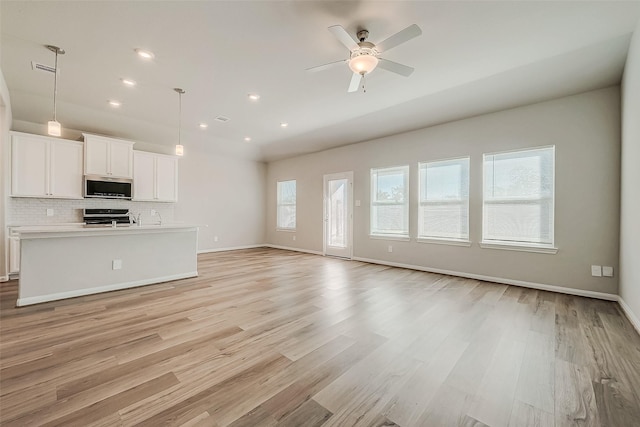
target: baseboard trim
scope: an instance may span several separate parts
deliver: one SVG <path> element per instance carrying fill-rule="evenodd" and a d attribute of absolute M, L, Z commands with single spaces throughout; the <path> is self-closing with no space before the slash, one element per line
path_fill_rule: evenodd
<path fill-rule="evenodd" d="M 0 282 L 4 282 L 9 281 L 9 277 L 7 276 L 0 276 Z"/>
<path fill-rule="evenodd" d="M 321 251 L 317 251 L 299 248 L 290 247 L 277 245 L 270 244 L 266 244 L 261 246 L 266 247 L 277 249 L 293 251 L 306 253 L 323 256 L 323 254 Z"/>
<path fill-rule="evenodd" d="M 479 280 L 542 290 L 572 295 L 581 296 L 611 301 L 619 301 L 618 295 L 577 289 L 558 286 L 517 280 L 490 276 L 480 275 L 462 272 L 438 269 L 406 264 L 385 261 L 358 257 L 354 257 L 353 260 L 358 261 L 409 269 L 434 273 L 474 279 Z"/>
<path fill-rule="evenodd" d="M 618 296 L 618 302 L 620 305 L 624 313 L 638 333 L 640 334 L 640 320 L 631 309 L 621 296 Z"/>
<path fill-rule="evenodd" d="M 239 250 L 248 249 L 261 248 L 267 246 L 264 244 L 255 244 L 253 245 L 247 245 L 231 247 L 206 249 L 198 250 L 197 253 L 200 254 L 219 252 Z"/>
<path fill-rule="evenodd" d="M 83 289 L 52 294 L 22 298 L 18 298 L 16 305 L 19 307 L 52 301 L 89 295 L 143 286 L 160 283 L 189 278 L 198 276 L 198 271 L 183 273 L 179 274 L 135 281 L 120 283 L 116 284 Z"/>

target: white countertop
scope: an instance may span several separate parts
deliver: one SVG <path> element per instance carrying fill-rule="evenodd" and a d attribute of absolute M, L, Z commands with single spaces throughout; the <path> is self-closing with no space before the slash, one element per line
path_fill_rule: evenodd
<path fill-rule="evenodd" d="M 130 225 L 122 225 L 115 227 L 110 225 L 100 226 L 86 226 L 82 224 L 48 225 L 20 226 L 11 226 L 11 234 L 18 234 L 21 239 L 42 238 L 73 236 L 91 236 L 115 234 L 135 234 L 153 232 L 169 232 L 190 229 L 195 229 L 203 226 L 199 225 L 180 223 L 164 223 L 166 224 Z"/>

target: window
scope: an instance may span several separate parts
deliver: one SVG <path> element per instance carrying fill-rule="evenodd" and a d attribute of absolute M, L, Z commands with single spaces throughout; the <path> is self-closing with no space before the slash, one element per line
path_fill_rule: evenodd
<path fill-rule="evenodd" d="M 555 150 L 553 146 L 527 150 L 484 155 L 483 227 L 483 243 L 493 243 L 529 246 L 552 247 L 554 242 L 554 168 Z"/>
<path fill-rule="evenodd" d="M 408 237 L 408 190 L 409 166 L 403 166 L 401 167 L 371 169 L 371 204 L 370 213 L 371 217 L 370 230 L 370 234 L 374 235 L 404 237 Z"/>
<path fill-rule="evenodd" d="M 291 180 L 287 181 L 277 181 L 277 229 L 286 230 L 296 230 L 296 180 Z"/>
<path fill-rule="evenodd" d="M 456 159 L 423 163 L 419 163 L 419 207 L 418 238 L 469 241 L 469 157 Z"/>

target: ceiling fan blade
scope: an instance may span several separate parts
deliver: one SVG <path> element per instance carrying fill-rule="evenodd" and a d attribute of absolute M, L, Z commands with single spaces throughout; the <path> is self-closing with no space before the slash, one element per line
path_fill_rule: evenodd
<path fill-rule="evenodd" d="M 422 32 L 419 26 L 415 24 L 413 24 L 408 27 L 400 31 L 384 40 L 376 45 L 376 49 L 380 52 L 387 51 L 401 44 L 422 34 Z"/>
<path fill-rule="evenodd" d="M 338 25 L 328 27 L 328 29 L 339 41 L 351 51 L 359 47 L 357 43 L 346 31 L 342 26 Z"/>
<path fill-rule="evenodd" d="M 406 77 L 408 77 L 413 73 L 415 69 L 411 67 L 381 58 L 377 58 L 379 59 L 378 66 L 379 67 Z"/>
<path fill-rule="evenodd" d="M 329 68 L 333 67 L 333 66 L 347 62 L 347 60 L 340 60 L 336 61 L 321 65 L 308 68 L 304 71 L 315 72 L 322 71 Z"/>
<path fill-rule="evenodd" d="M 353 73 L 353 74 L 348 90 L 348 92 L 354 92 L 358 91 L 362 78 L 362 74 Z"/>

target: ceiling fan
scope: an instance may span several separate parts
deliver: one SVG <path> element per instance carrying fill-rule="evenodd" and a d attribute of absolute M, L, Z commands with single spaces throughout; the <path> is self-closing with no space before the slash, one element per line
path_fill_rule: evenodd
<path fill-rule="evenodd" d="M 422 34 L 420 26 L 413 24 L 389 37 L 380 43 L 376 44 L 366 41 L 370 33 L 365 29 L 359 30 L 356 35 L 359 41 L 355 41 L 341 25 L 334 25 L 327 29 L 343 44 L 349 49 L 350 53 L 349 59 L 341 60 L 322 65 L 306 69 L 312 72 L 320 71 L 342 63 L 347 63 L 354 74 L 349 85 L 348 92 L 353 92 L 357 91 L 364 76 L 374 70 L 377 66 L 387 70 L 401 75 L 407 77 L 413 73 L 414 68 L 388 60 L 379 57 L 380 54 L 389 50 Z"/>

